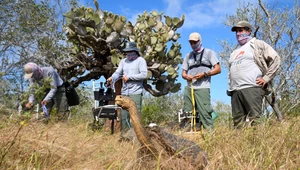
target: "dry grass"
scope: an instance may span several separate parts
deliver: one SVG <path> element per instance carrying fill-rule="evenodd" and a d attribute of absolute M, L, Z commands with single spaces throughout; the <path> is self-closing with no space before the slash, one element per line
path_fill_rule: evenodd
<path fill-rule="evenodd" d="M 119 142 L 119 133 L 111 135 L 107 132 L 98 132 L 94 133 L 88 129 L 85 122 L 77 122 L 57 123 L 51 122 L 46 125 L 42 123 L 32 121 L 22 126 L 17 122 L 9 121 L 5 121 L 5 125 L 2 124 L 0 131 L 0 142 L 1 150 L 0 165 L 1 169 L 69 169 L 73 170 L 82 169 L 86 170 L 115 169 L 146 169 L 136 158 L 136 153 L 139 148 L 139 144 L 130 142 Z M 216 125 L 215 133 L 202 136 L 198 134 L 188 135 L 178 131 L 175 133 L 198 143 L 203 149 L 207 151 L 210 159 L 209 165 L 205 169 L 236 169 L 255 169 L 259 170 L 264 169 L 299 169 L 300 165 L 300 118 L 294 118 L 280 123 L 276 122 L 259 125 L 254 128 L 250 128 L 239 130 L 234 130 L 222 125 Z M 177 166 L 173 169 L 183 169 Z M 161 160 L 156 161 L 162 164 Z"/>

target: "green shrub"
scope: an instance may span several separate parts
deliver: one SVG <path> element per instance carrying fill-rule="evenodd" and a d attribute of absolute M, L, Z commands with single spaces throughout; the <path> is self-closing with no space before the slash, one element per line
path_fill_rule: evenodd
<path fill-rule="evenodd" d="M 183 105 L 183 95 L 180 93 L 173 93 L 175 94 L 170 94 L 166 96 L 156 97 L 150 96 L 148 95 L 144 96 L 143 100 L 142 115 L 142 120 L 145 125 L 149 124 L 150 123 L 154 123 L 159 124 L 164 122 L 177 121 L 177 114 L 180 109 L 182 109 Z"/>

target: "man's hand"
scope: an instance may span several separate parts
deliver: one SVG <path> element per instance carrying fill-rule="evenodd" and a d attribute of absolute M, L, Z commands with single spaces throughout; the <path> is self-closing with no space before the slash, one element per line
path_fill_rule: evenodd
<path fill-rule="evenodd" d="M 128 77 L 124 75 L 122 78 L 122 79 L 124 82 L 125 83 L 130 79 Z"/>
<path fill-rule="evenodd" d="M 190 75 L 186 75 L 184 78 L 188 81 L 192 81 L 192 80 L 194 77 Z"/>
<path fill-rule="evenodd" d="M 204 77 L 204 73 L 203 72 L 201 73 L 196 74 L 193 78 L 199 80 L 197 79 L 202 79 Z"/>
<path fill-rule="evenodd" d="M 110 85 L 112 82 L 112 78 L 110 76 L 107 80 L 107 85 Z"/>
<path fill-rule="evenodd" d="M 29 102 L 24 106 L 29 109 L 33 106 L 33 103 Z"/>
<path fill-rule="evenodd" d="M 46 99 L 45 101 L 44 99 L 41 103 L 42 105 L 46 105 L 47 103 Z"/>
<path fill-rule="evenodd" d="M 256 80 L 256 84 L 262 87 L 262 88 L 268 83 L 262 78 L 257 78 Z"/>
<path fill-rule="evenodd" d="M 188 71 L 183 69 L 182 74 L 182 78 L 185 79 L 190 82 L 193 80 L 193 76 L 188 74 Z"/>

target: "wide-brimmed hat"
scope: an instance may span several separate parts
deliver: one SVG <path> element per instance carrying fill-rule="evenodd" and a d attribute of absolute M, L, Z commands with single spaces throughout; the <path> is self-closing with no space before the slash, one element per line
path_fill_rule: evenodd
<path fill-rule="evenodd" d="M 136 43 L 134 42 L 128 42 L 127 41 L 126 46 L 123 50 L 125 52 L 131 51 L 135 51 L 139 52 L 140 51 L 137 47 Z"/>
<path fill-rule="evenodd" d="M 199 33 L 195 32 L 191 33 L 189 37 L 189 41 L 201 41 L 201 35 Z"/>
<path fill-rule="evenodd" d="M 33 74 L 35 69 L 36 69 L 37 65 L 37 64 L 30 62 L 32 63 L 26 63 L 28 64 L 24 65 L 25 79 L 27 79 L 31 78 Z"/>
<path fill-rule="evenodd" d="M 245 28 L 246 27 L 250 29 L 251 31 L 252 29 L 252 28 L 251 24 L 247 21 L 240 21 L 235 25 L 231 28 L 232 33 L 233 32 L 236 31 L 236 28 Z"/>

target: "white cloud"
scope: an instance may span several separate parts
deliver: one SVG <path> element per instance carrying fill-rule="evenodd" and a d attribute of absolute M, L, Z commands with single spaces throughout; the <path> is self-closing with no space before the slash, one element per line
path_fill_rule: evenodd
<path fill-rule="evenodd" d="M 163 0 L 162 6 L 164 6 L 164 9 L 162 9 L 162 12 L 167 15 L 173 17 L 181 17 L 183 13 L 185 16 L 185 23 L 181 29 L 189 29 L 193 28 L 194 29 L 216 27 L 221 26 L 227 15 L 233 15 L 236 11 L 240 1 L 228 0 L 209 0 L 211 1 L 203 0 Z M 126 14 L 127 20 L 132 22 L 134 24 L 138 15 L 143 13 L 142 9 L 137 9 L 121 7 L 120 14 Z M 257 4 L 257 0 L 241 0 L 241 2 L 251 3 L 253 4 Z M 267 2 L 270 0 L 265 0 L 263 1 Z M 148 9 L 148 12 L 153 11 Z M 156 8 L 152 10 L 157 10 Z M 157 11 L 160 12 L 160 10 Z"/>
<path fill-rule="evenodd" d="M 183 3 L 184 3 L 185 0 L 165 0 L 163 1 L 167 4 L 167 8 L 164 11 L 165 14 L 171 16 L 181 16 L 182 14 L 182 8 L 181 8 Z"/>
<path fill-rule="evenodd" d="M 226 17 L 226 15 L 231 15 L 235 13 L 239 3 L 239 1 L 228 0 L 224 0 L 198 1 L 192 1 L 195 3 L 191 3 L 191 1 L 181 0 L 165 0 L 163 1 L 167 3 L 166 11 L 165 9 L 167 15 L 174 16 L 181 16 L 183 13 L 185 16 L 185 23 L 182 28 L 200 28 L 220 26 Z M 257 3 L 257 0 L 248 0 L 245 2 L 249 2 L 255 4 Z"/>

